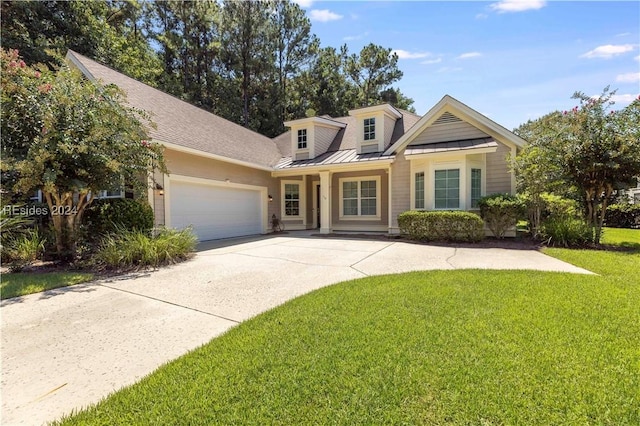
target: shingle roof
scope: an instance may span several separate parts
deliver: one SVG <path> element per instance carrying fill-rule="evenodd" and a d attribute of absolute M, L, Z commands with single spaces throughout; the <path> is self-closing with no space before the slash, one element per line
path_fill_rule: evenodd
<path fill-rule="evenodd" d="M 382 152 L 362 154 L 357 154 L 356 148 L 344 150 L 334 151 L 325 153 L 313 159 L 292 161 L 291 157 L 284 158 L 276 165 L 276 169 L 290 169 L 308 167 L 351 163 L 393 159 L 395 155 L 382 155 Z"/>
<path fill-rule="evenodd" d="M 68 50 L 67 57 L 91 79 L 104 84 L 115 84 L 127 94 L 127 103 L 131 106 L 148 112 L 158 129 L 149 129 L 150 136 L 161 142 L 169 143 L 231 159 L 266 167 L 273 167 L 282 157 L 277 145 L 273 140 L 181 100 L 173 96 L 140 82 L 75 52 Z"/>
<path fill-rule="evenodd" d="M 429 154 L 465 150 L 488 148 L 493 148 L 498 146 L 497 142 L 490 138 L 479 138 L 477 139 L 473 139 L 443 142 L 434 143 L 419 145 L 409 145 L 405 150 L 405 155 Z"/>

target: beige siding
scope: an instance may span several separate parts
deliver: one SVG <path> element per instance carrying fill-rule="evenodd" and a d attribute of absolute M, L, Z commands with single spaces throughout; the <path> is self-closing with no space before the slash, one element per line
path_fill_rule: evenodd
<path fill-rule="evenodd" d="M 455 122 L 453 123 L 432 125 L 416 136 L 410 145 L 418 145 L 432 143 L 488 137 L 488 135 L 467 122 Z"/>
<path fill-rule="evenodd" d="M 164 202 L 165 199 L 164 194 L 160 196 L 160 191 L 153 189 L 153 199 L 154 221 L 154 225 L 156 227 L 165 225 L 165 221 Z M 155 182 L 160 185 L 164 188 L 165 184 L 163 174 L 156 172 L 154 175 Z"/>
<path fill-rule="evenodd" d="M 326 152 L 337 134 L 337 130 L 325 127 L 319 126 L 315 126 L 314 131 L 315 157 L 316 157 Z"/>
<path fill-rule="evenodd" d="M 338 227 L 346 231 L 352 225 L 354 230 L 361 230 L 366 227 L 371 227 L 372 230 L 380 230 L 379 227 L 388 225 L 388 173 L 384 170 L 370 170 L 372 171 L 349 172 L 333 174 L 331 179 L 332 193 L 331 211 L 332 221 L 332 227 Z M 340 220 L 340 179 L 352 177 L 362 177 L 365 176 L 380 176 L 380 212 L 381 216 L 380 220 Z"/>
<path fill-rule="evenodd" d="M 165 157 L 170 174 L 180 175 L 222 181 L 228 179 L 234 183 L 252 185 L 256 186 L 267 187 L 268 193 L 273 196 L 275 201 L 268 203 L 268 217 L 275 213 L 279 218 L 280 214 L 280 189 L 278 180 L 271 178 L 271 173 L 267 171 L 258 170 L 247 167 L 185 153 L 169 150 L 165 150 Z"/>
<path fill-rule="evenodd" d="M 489 195 L 495 193 L 511 193 L 511 175 L 508 164 L 507 157 L 510 152 L 510 148 L 502 143 L 498 142 L 498 148 L 496 152 L 486 154 L 486 194 Z"/>
<path fill-rule="evenodd" d="M 386 147 L 389 146 L 391 140 L 395 125 L 395 121 L 396 120 L 391 117 L 385 115 L 384 118 L 384 145 L 382 146 Z"/>
<path fill-rule="evenodd" d="M 404 153 L 399 153 L 391 167 L 392 179 L 392 217 L 391 228 L 398 228 L 397 219 L 399 214 L 410 209 L 410 190 L 411 186 L 410 181 L 410 162 L 405 158 Z"/>
<path fill-rule="evenodd" d="M 309 159 L 309 154 L 310 153 L 306 152 L 295 153 L 295 159 L 296 161 L 301 160 L 305 160 Z"/>

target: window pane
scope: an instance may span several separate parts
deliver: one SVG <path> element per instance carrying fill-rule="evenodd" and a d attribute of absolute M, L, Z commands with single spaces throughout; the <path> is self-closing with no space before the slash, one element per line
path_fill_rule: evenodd
<path fill-rule="evenodd" d="M 375 138 L 375 118 L 364 119 L 364 139 L 365 141 L 370 140 L 374 140 Z"/>
<path fill-rule="evenodd" d="M 361 196 L 364 197 L 376 197 L 376 181 L 362 181 L 361 184 Z"/>
<path fill-rule="evenodd" d="M 299 184 L 285 184 L 285 192 L 284 196 L 285 202 L 285 216 L 298 216 L 300 213 L 300 207 Z"/>
<path fill-rule="evenodd" d="M 481 197 L 481 169 L 471 169 L 471 208 L 478 208 L 478 202 Z"/>
<path fill-rule="evenodd" d="M 437 170 L 435 173 L 435 180 L 434 184 L 435 188 L 435 208 L 440 209 L 455 209 L 459 208 L 459 173 L 460 175 L 459 169 L 449 169 L 447 170 Z"/>
<path fill-rule="evenodd" d="M 376 215 L 376 200 L 374 199 L 365 199 L 361 200 L 361 215 Z"/>
<path fill-rule="evenodd" d="M 300 129 L 299 131 L 298 129 L 297 139 L 298 145 L 298 149 L 303 149 L 307 147 L 307 130 L 305 129 Z"/>
<path fill-rule="evenodd" d="M 358 184 L 355 180 L 354 182 L 343 182 L 343 198 L 357 198 L 358 194 Z"/>
<path fill-rule="evenodd" d="M 423 209 L 425 200 L 424 185 L 424 172 L 420 172 L 415 174 L 415 209 Z"/>
<path fill-rule="evenodd" d="M 357 215 L 358 213 L 358 200 L 356 199 L 346 199 L 344 200 L 343 201 L 343 215 Z"/>

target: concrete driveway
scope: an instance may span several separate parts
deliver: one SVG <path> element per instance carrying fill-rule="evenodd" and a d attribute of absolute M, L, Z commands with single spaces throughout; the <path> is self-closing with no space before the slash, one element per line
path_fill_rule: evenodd
<path fill-rule="evenodd" d="M 544 255 L 534 250 L 513 250 L 489 248 L 463 248 L 421 245 L 389 240 L 373 240 L 309 237 L 307 233 L 291 233 L 282 236 L 204 243 L 196 257 L 188 262 L 146 274 L 135 274 L 3 301 L 0 312 L 2 324 L 2 411 L 1 424 L 41 424 L 98 401 L 110 393 L 137 381 L 163 364 L 207 342 L 240 322 L 295 297 L 337 282 L 372 275 L 417 270 L 479 268 L 506 269 L 526 269 L 585 273 L 589 272 Z"/>

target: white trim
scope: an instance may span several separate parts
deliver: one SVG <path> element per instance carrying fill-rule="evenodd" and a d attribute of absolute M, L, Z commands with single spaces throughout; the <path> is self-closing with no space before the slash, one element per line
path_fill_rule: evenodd
<path fill-rule="evenodd" d="M 366 107 L 350 110 L 348 111 L 349 115 L 354 116 L 360 116 L 370 114 L 384 113 L 394 118 L 398 119 L 402 118 L 402 114 L 394 107 L 389 103 L 384 104 Z"/>
<path fill-rule="evenodd" d="M 403 149 L 410 143 L 413 138 L 430 126 L 439 118 L 442 113 L 448 112 L 452 113 L 470 124 L 502 142 L 517 147 L 524 147 L 526 141 L 490 119 L 450 96 L 446 95 L 433 107 L 413 126 L 392 145 L 385 151 L 384 155 L 390 155 Z"/>
<path fill-rule="evenodd" d="M 263 234 L 267 233 L 270 229 L 268 226 L 268 187 L 222 181 L 174 174 L 169 176 L 165 181 L 164 189 L 165 193 L 165 227 L 171 227 L 171 181 L 177 181 L 205 185 L 232 188 L 251 190 L 260 192 L 261 202 L 261 212 Z"/>
<path fill-rule="evenodd" d="M 277 169 L 271 172 L 273 177 L 299 176 L 305 174 L 312 174 L 315 172 L 330 171 L 333 173 L 348 171 L 357 171 L 383 169 L 387 168 L 395 159 L 386 159 L 384 160 L 378 160 L 364 161 L 348 163 L 328 164 L 323 165 L 319 164 L 315 166 L 291 168 L 285 169 Z"/>
<path fill-rule="evenodd" d="M 387 227 L 390 234 L 392 233 L 394 228 L 393 225 L 393 197 L 392 174 L 392 170 L 390 167 L 387 171 L 388 177 L 388 222 Z"/>
<path fill-rule="evenodd" d="M 304 180 L 281 180 L 281 185 L 280 189 L 281 197 L 281 220 L 303 220 L 304 225 L 305 211 L 304 205 L 305 199 L 303 192 L 304 188 Z M 290 216 L 285 214 L 285 186 L 288 184 L 293 184 L 298 185 L 298 190 L 299 214 Z"/>
<path fill-rule="evenodd" d="M 317 205 L 318 195 L 318 188 L 320 184 L 320 180 L 314 180 L 311 182 L 312 188 L 312 228 L 314 229 L 318 228 L 318 210 L 319 206 Z"/>
<path fill-rule="evenodd" d="M 338 182 L 339 186 L 339 220 L 344 221 L 354 220 L 359 221 L 371 220 L 372 221 L 377 221 L 381 220 L 381 175 L 375 176 L 363 176 L 339 178 Z M 361 203 L 361 183 L 364 181 L 372 181 L 376 181 L 376 215 L 360 215 Z M 343 182 L 357 182 L 358 199 L 358 215 L 344 215 L 343 204 Z"/>
<path fill-rule="evenodd" d="M 302 119 L 284 121 L 284 126 L 292 128 L 293 127 L 303 126 L 307 124 L 314 124 L 323 125 L 335 128 L 345 128 L 347 125 L 344 123 L 322 117 L 313 116 L 315 117 L 300 118 Z"/>
<path fill-rule="evenodd" d="M 196 155 L 201 157 L 208 158 L 228 163 L 265 171 L 273 171 L 275 168 L 240 160 L 233 159 L 219 155 L 202 151 L 195 149 L 155 139 L 153 139 L 152 142 L 158 143 L 164 146 L 168 149 L 175 151 Z"/>
<path fill-rule="evenodd" d="M 445 157 L 449 157 L 457 155 L 471 155 L 480 154 L 493 153 L 497 151 L 497 147 L 491 147 L 489 148 L 473 148 L 463 149 L 452 151 L 437 152 L 416 154 L 405 154 L 405 157 L 410 160 L 415 159 L 427 159 Z"/>

